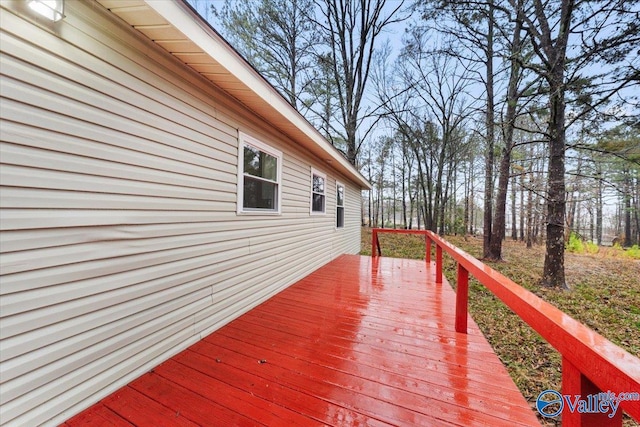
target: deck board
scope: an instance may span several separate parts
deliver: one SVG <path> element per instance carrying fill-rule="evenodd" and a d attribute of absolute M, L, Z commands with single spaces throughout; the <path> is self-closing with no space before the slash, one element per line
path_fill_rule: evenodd
<path fill-rule="evenodd" d="M 420 261 L 344 255 L 318 270 L 246 314 L 225 326 L 69 421 L 65 425 L 86 425 L 87 416 L 114 425 L 157 425 L 163 418 L 167 425 L 374 425 L 460 425 L 515 426 L 540 425 L 536 417 L 473 320 L 469 318 L 469 335 L 455 333 L 455 294 L 447 283 L 435 284 L 435 269 Z"/>

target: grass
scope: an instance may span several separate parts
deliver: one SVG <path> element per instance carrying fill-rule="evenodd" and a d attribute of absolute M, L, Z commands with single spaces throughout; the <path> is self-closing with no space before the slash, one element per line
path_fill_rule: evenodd
<path fill-rule="evenodd" d="M 578 235 L 572 233 L 566 245 L 566 251 L 575 254 L 584 254 L 599 255 L 603 257 L 616 258 L 628 258 L 634 260 L 640 260 L 640 245 L 635 245 L 628 248 L 623 248 L 619 245 L 615 245 L 612 247 L 601 247 L 591 242 L 583 242 Z"/>
<path fill-rule="evenodd" d="M 640 356 L 640 262 L 620 251 L 612 250 L 593 251 L 585 250 L 583 254 L 565 253 L 565 269 L 570 291 L 543 288 L 537 285 L 541 277 L 544 257 L 544 248 L 539 246 L 527 249 L 523 243 L 506 240 L 503 246 L 503 262 L 487 262 L 490 266 L 636 356 Z M 514 381 L 528 401 L 534 402 L 540 392 L 546 389 L 561 390 L 561 358 L 559 353 L 492 294 L 475 280 L 470 280 L 469 311 L 506 367 Z M 382 234 L 380 239 L 383 256 L 424 259 L 424 239 L 417 236 Z M 482 238 L 447 236 L 447 240 L 477 258 L 482 258 Z M 455 263 L 445 255 L 444 271 L 450 283 L 455 287 Z M 362 238 L 362 254 L 370 255 L 371 231 L 363 227 Z M 626 416 L 624 426 L 639 425 Z"/>

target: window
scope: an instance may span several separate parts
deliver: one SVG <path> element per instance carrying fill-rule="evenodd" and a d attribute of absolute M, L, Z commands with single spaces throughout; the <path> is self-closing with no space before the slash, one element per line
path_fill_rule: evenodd
<path fill-rule="evenodd" d="M 345 188 L 343 184 L 337 182 L 336 187 L 336 228 L 344 228 L 344 208 Z"/>
<path fill-rule="evenodd" d="M 240 133 L 239 140 L 240 140 L 238 173 L 238 213 L 280 213 L 282 153 L 263 143 L 247 135 Z"/>
<path fill-rule="evenodd" d="M 325 193 L 326 189 L 326 175 L 312 169 L 311 174 L 311 182 L 312 186 L 311 199 L 311 214 L 324 214 L 325 210 L 326 202 L 325 203 L 326 195 Z"/>

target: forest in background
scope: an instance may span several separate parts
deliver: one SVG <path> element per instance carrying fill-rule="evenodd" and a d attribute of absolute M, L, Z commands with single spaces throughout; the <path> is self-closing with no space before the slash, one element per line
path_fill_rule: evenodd
<path fill-rule="evenodd" d="M 640 1 L 582 0 L 425 0 L 413 1 L 359 0 L 277 0 L 227 1 L 189 0 L 192 6 L 209 22 L 374 185 L 363 200 L 363 225 L 383 227 L 428 228 L 442 234 L 482 234 L 484 259 L 501 259 L 504 238 L 546 245 L 541 285 L 565 288 L 564 247 L 570 236 L 599 244 L 638 245 L 640 236 Z"/>

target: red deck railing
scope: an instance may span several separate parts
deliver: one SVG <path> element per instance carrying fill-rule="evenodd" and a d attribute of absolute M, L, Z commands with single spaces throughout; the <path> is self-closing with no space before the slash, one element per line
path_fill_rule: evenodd
<path fill-rule="evenodd" d="M 457 263 L 457 282 L 455 328 L 457 332 L 467 333 L 468 277 L 470 273 L 556 349 L 562 355 L 562 395 L 578 396 L 584 397 L 602 392 L 622 393 L 640 393 L 640 359 L 632 355 L 589 328 L 543 300 L 485 264 L 449 243 L 431 231 L 419 230 L 372 229 L 372 257 L 381 255 L 378 233 L 396 233 L 424 235 L 426 245 L 425 260 L 431 264 L 431 244 L 436 244 L 436 283 L 442 283 L 442 251 L 447 252 Z M 640 400 L 623 400 L 612 419 L 605 413 L 589 413 L 565 410 L 562 414 L 563 426 L 622 426 L 622 409 L 634 419 L 640 422 Z"/>

